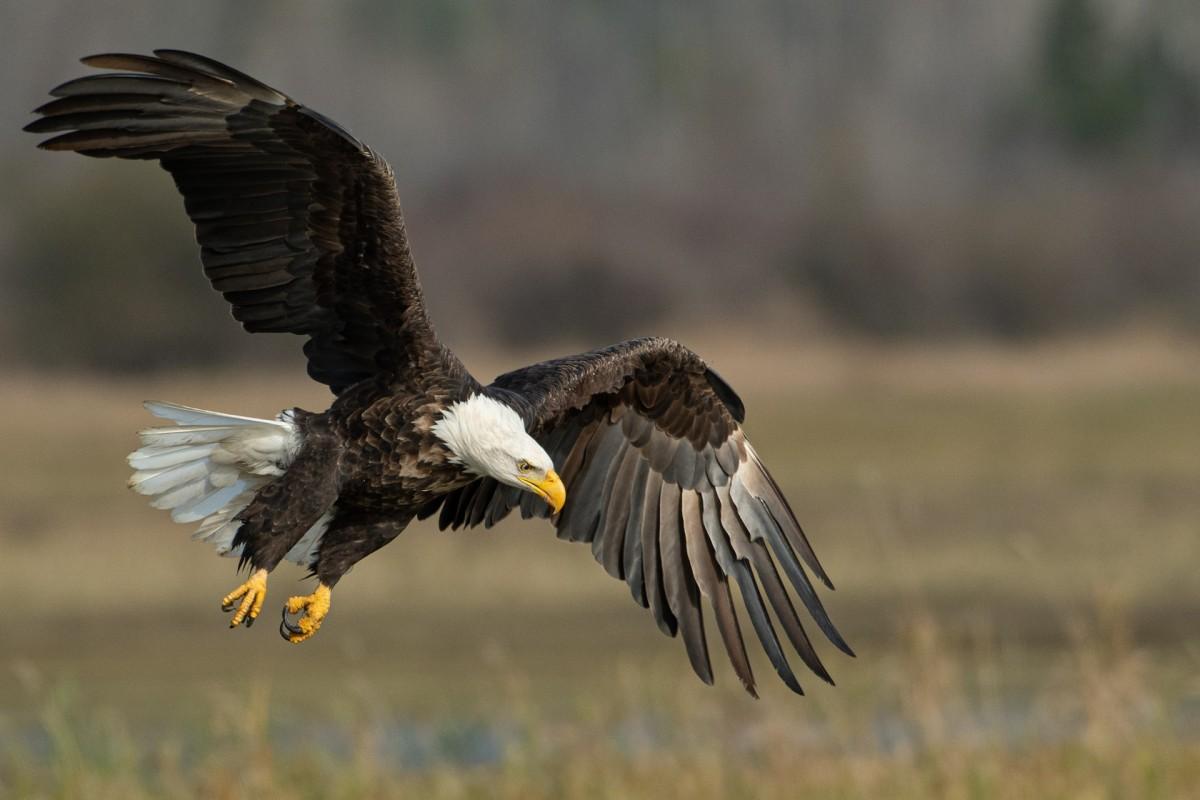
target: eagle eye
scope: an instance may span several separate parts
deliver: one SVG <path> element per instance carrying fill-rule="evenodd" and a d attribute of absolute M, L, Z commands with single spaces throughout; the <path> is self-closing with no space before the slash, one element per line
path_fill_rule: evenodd
<path fill-rule="evenodd" d="M 532 470 L 532 465 L 526 460 L 523 459 L 518 461 L 517 466 L 519 471 L 523 472 L 527 472 Z"/>

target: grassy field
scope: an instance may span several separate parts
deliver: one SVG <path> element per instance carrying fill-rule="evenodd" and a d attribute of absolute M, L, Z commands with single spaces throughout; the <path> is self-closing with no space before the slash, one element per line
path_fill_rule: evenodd
<path fill-rule="evenodd" d="M 227 631 L 217 600 L 236 583 L 233 561 L 219 559 L 126 489 L 123 457 L 148 419 L 138 401 L 154 397 L 263 417 L 291 404 L 320 409 L 326 395 L 291 372 L 110 379 L 9 374 L 0 385 L 0 429 L 8 461 L 0 503 L 0 797 L 125 798 L 152 797 L 504 797 L 515 798 L 736 797 L 1167 798 L 1200 796 L 1200 358 L 1194 344 L 1125 339 L 1011 351 L 967 347 L 931 352 L 829 345 L 791 351 L 703 348 L 748 402 L 748 433 L 783 485 L 836 584 L 826 605 L 860 656 L 852 660 L 824 647 L 837 688 L 801 676 L 809 696 L 793 697 L 758 659 L 762 700 L 745 697 L 720 655 L 715 689 L 692 678 L 681 643 L 666 639 L 581 547 L 556 541 L 544 522 L 446 534 L 418 524 L 340 584 L 328 623 L 313 641 L 294 648 L 276 636 L 273 611 L 253 631 Z M 272 577 L 270 608 L 304 585 L 290 565 Z M 503 369 L 503 360 L 482 355 L 469 361 Z"/>

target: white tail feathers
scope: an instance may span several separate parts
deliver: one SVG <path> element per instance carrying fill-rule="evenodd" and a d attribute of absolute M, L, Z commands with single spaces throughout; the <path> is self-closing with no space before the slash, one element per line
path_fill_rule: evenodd
<path fill-rule="evenodd" d="M 170 510 L 173 521 L 184 523 L 201 522 L 193 538 L 213 543 L 221 555 L 239 555 L 241 548 L 232 548 L 232 541 L 241 523 L 233 518 L 251 501 L 257 491 L 273 479 L 284 474 L 300 447 L 300 436 L 289 411 L 282 412 L 274 421 L 219 413 L 162 402 L 146 402 L 145 407 L 155 415 L 177 425 L 140 430 L 142 447 L 128 456 L 128 464 L 136 470 L 128 483 L 135 491 L 151 497 L 152 507 Z M 285 557 L 307 566 L 331 515 L 327 512 Z"/>

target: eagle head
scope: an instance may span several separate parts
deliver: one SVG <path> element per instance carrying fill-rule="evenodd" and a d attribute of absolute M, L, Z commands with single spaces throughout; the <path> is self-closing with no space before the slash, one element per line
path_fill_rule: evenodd
<path fill-rule="evenodd" d="M 452 461 L 478 476 L 488 476 L 500 482 L 539 495 L 558 514 L 566 499 L 565 487 L 556 472 L 551 458 L 540 444 L 526 432 L 523 420 L 514 409 L 500 401 L 482 394 L 475 394 L 467 399 L 450 405 L 433 426 L 433 432 L 449 449 Z"/>

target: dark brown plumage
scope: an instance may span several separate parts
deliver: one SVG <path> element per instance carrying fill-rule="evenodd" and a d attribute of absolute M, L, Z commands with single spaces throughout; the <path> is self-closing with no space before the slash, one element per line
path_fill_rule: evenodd
<path fill-rule="evenodd" d="M 589 543 L 598 562 L 629 589 L 667 635 L 680 635 L 693 668 L 705 682 L 713 682 L 703 608 L 707 605 L 734 670 L 751 694 L 756 688 L 731 587 L 736 585 L 755 634 L 785 684 L 801 692 L 767 610 L 771 609 L 793 649 L 818 676 L 830 680 L 792 604 L 793 591 L 828 638 L 843 652 L 851 652 L 830 621 L 808 575 L 833 588 L 784 497 L 739 428 L 746 412 L 735 392 L 694 353 L 668 339 L 641 339 L 516 370 L 483 387 L 437 339 L 427 318 L 389 166 L 342 127 L 245 74 L 199 55 L 161 49 L 152 56 L 111 54 L 88 57 L 83 63 L 119 72 L 79 78 L 57 87 L 27 131 L 58 133 L 41 147 L 95 156 L 158 160 L 173 176 L 197 231 L 205 273 L 247 330 L 303 334 L 310 375 L 338 395 L 330 409 L 317 415 L 297 410 L 279 428 L 296 434 L 298 447 L 256 471 L 241 466 L 248 490 L 232 522 L 231 549 L 262 576 L 299 549 L 325 591 L 288 606 L 328 605 L 328 591 L 353 564 L 397 536 L 413 517 L 437 514 L 441 528 L 494 524 L 519 507 L 522 517 L 552 515 L 535 494 L 468 468 L 435 429 L 447 410 L 481 393 L 516 411 L 560 474 L 568 502 L 553 519 L 559 538 Z M 164 479 L 177 449 L 212 427 L 186 426 L 165 433 L 137 454 L 142 482 Z M 284 635 L 298 636 L 298 629 L 285 621 Z"/>

